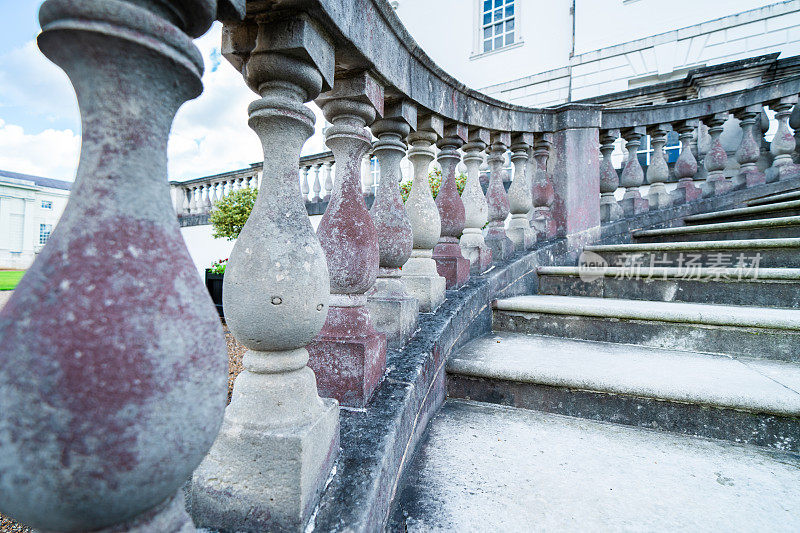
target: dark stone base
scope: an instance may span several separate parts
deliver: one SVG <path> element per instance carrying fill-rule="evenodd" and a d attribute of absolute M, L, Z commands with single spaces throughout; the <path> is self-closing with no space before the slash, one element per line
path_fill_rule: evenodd
<path fill-rule="evenodd" d="M 773 166 L 769 168 L 765 171 L 765 180 L 767 183 L 790 179 L 796 177 L 800 171 L 800 165 L 796 164 L 785 164 L 777 167 Z"/>
<path fill-rule="evenodd" d="M 504 229 L 498 230 L 494 228 L 490 228 L 483 237 L 487 247 L 491 250 L 492 256 L 494 262 L 500 262 L 508 260 L 515 252 L 515 247 L 513 242 L 507 237 Z"/>
<path fill-rule="evenodd" d="M 457 289 L 464 285 L 468 281 L 470 274 L 470 261 L 462 256 L 460 245 L 456 242 L 439 243 L 434 247 L 432 258 L 436 261 L 437 271 L 439 275 L 445 278 L 446 282 L 446 290 Z"/>
<path fill-rule="evenodd" d="M 671 192 L 671 194 L 673 201 L 673 205 L 678 205 L 692 202 L 702 197 L 702 190 L 694 184 L 693 180 L 689 179 L 679 181 L 676 189 Z"/>
<path fill-rule="evenodd" d="M 623 198 L 619 203 L 623 210 L 624 215 L 628 217 L 644 213 L 649 211 L 649 201 L 637 195 L 638 196 Z"/>
<path fill-rule="evenodd" d="M 732 183 L 724 178 L 720 178 L 718 179 L 711 179 L 704 182 L 701 188 L 703 198 L 708 198 L 721 195 L 729 192 L 732 188 Z"/>
<path fill-rule="evenodd" d="M 323 329 L 307 347 L 309 352 L 309 367 L 315 372 L 320 397 L 336 398 L 342 406 L 364 407 L 369 401 L 375 389 L 381 381 L 386 367 L 386 336 L 373 328 L 367 306 L 341 307 L 331 305 Z"/>
<path fill-rule="evenodd" d="M 766 183 L 766 175 L 762 172 L 756 169 L 749 171 L 745 171 L 732 178 L 732 188 L 736 190 L 748 188 Z"/>

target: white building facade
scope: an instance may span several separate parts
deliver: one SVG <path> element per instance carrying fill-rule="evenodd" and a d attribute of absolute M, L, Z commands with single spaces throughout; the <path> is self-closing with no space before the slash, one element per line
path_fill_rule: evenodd
<path fill-rule="evenodd" d="M 0 269 L 25 269 L 29 267 L 39 250 L 46 244 L 66 205 L 72 183 L 63 181 L 0 170 Z"/>

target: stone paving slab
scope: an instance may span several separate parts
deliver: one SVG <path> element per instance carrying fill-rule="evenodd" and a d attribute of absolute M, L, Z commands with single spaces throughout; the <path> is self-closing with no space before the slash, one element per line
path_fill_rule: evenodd
<path fill-rule="evenodd" d="M 689 531 L 797 531 L 800 527 L 800 457 L 739 445 L 524 410 L 449 400 L 431 424 L 429 436 L 411 469 L 395 508 L 389 530 L 417 532 L 440 531 Z"/>

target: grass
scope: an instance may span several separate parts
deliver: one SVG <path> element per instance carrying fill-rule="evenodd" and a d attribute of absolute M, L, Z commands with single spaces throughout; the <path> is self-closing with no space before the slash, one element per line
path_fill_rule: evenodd
<path fill-rule="evenodd" d="M 9 290 L 13 290 L 16 286 L 22 277 L 25 273 L 25 271 L 0 271 L 0 291 Z"/>

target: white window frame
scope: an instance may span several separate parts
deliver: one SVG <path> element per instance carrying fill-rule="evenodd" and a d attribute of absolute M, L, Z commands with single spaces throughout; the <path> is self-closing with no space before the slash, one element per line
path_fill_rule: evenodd
<path fill-rule="evenodd" d="M 470 59 L 474 59 L 509 50 L 520 46 L 524 43 L 521 32 L 521 27 L 520 0 L 513 0 L 514 12 L 513 16 L 508 18 L 504 17 L 498 21 L 505 25 L 506 21 L 513 19 L 513 36 L 514 42 L 509 44 L 505 44 L 505 37 L 508 32 L 503 31 L 503 45 L 488 51 L 484 51 L 484 35 L 483 12 L 484 0 L 475 0 L 474 7 L 474 26 L 475 30 L 473 34 L 473 52 Z M 505 10 L 507 0 L 503 0 L 503 4 L 501 8 L 494 7 L 495 0 L 491 0 L 492 4 L 492 14 L 496 8 Z M 493 27 L 496 23 L 493 19 L 491 23 L 488 27 Z M 493 33 L 492 40 L 496 39 Z"/>
<path fill-rule="evenodd" d="M 53 207 L 52 201 L 48 200 L 41 200 L 40 204 L 42 209 L 47 209 L 52 211 Z"/>
<path fill-rule="evenodd" d="M 39 228 L 39 238 L 38 245 L 46 245 L 52 233 L 53 228 L 53 224 L 40 223 Z"/>

